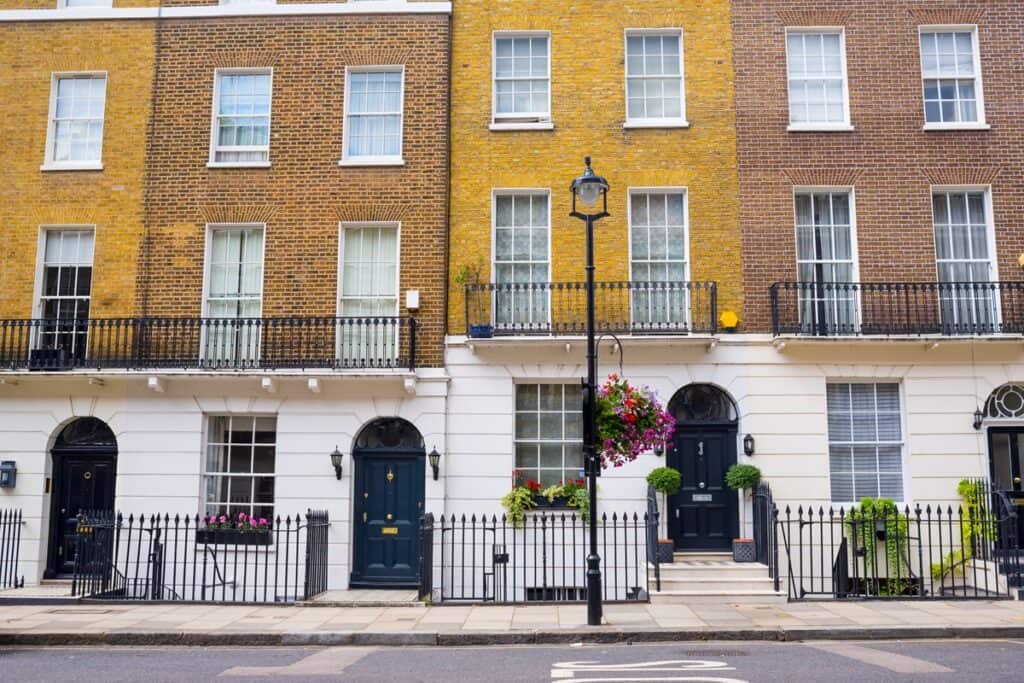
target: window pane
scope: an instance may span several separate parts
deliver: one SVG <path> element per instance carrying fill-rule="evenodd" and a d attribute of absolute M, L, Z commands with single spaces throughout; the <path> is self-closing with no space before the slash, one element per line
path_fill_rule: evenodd
<path fill-rule="evenodd" d="M 230 514 L 233 522 L 239 513 L 270 517 L 274 500 L 275 447 L 271 445 L 276 441 L 276 417 L 232 416 L 211 416 L 208 422 L 204 488 L 208 514 Z M 267 445 L 252 446 L 257 441 Z M 253 473 L 264 475 L 254 477 Z"/>
<path fill-rule="evenodd" d="M 546 486 L 577 478 L 581 460 L 579 456 L 581 446 L 579 425 L 581 417 L 578 385 L 542 384 L 518 384 L 515 389 L 516 399 L 515 431 L 516 451 L 515 460 L 516 468 L 521 471 L 520 481 L 531 477 Z"/>
<path fill-rule="evenodd" d="M 846 113 L 844 89 L 846 76 L 842 61 L 842 45 L 840 33 L 817 33 L 795 32 L 787 35 L 787 59 L 789 84 L 790 124 L 838 124 L 846 121 Z"/>
<path fill-rule="evenodd" d="M 836 502 L 854 502 L 863 497 L 895 494 L 898 500 L 902 495 L 902 442 L 901 413 L 898 384 L 892 383 L 830 383 L 827 388 L 827 400 L 832 498 Z"/>

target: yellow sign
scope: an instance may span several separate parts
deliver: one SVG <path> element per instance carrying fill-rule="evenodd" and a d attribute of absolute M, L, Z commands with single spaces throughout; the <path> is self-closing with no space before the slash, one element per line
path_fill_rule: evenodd
<path fill-rule="evenodd" d="M 381 527 L 381 535 L 398 535 L 398 527 Z"/>

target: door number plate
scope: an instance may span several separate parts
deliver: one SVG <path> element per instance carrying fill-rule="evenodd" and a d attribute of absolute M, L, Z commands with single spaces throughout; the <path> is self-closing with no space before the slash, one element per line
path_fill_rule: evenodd
<path fill-rule="evenodd" d="M 398 527 L 381 527 L 381 535 L 398 535 Z"/>
<path fill-rule="evenodd" d="M 692 494 L 692 502 L 712 502 L 713 498 L 712 499 L 712 494 Z"/>

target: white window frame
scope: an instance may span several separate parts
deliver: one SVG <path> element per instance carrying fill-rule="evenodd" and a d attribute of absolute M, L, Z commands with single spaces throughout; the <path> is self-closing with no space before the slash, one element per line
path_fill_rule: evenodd
<path fill-rule="evenodd" d="M 90 304 L 90 314 L 88 320 L 92 320 L 92 293 L 96 270 L 95 265 L 95 253 L 97 233 L 95 224 L 47 224 L 40 225 L 37 241 L 37 252 L 33 292 L 32 317 L 37 320 L 42 320 L 44 315 L 43 296 L 46 261 L 45 252 L 48 234 L 53 232 L 76 231 L 88 231 L 93 233 L 93 259 L 90 267 L 92 269 L 89 298 Z M 41 348 L 40 329 L 32 331 L 31 348 Z M 86 337 L 84 342 L 86 351 L 88 350 L 88 333 L 91 328 L 87 322 Z"/>
<path fill-rule="evenodd" d="M 569 382 L 563 377 L 556 378 L 542 378 L 538 379 L 518 378 L 513 379 L 513 386 L 511 412 L 512 422 L 511 439 L 512 469 L 518 473 L 520 469 L 516 462 L 517 446 L 520 442 L 533 443 L 558 443 L 563 445 L 563 474 L 567 471 L 564 467 L 565 458 L 564 453 L 565 444 L 575 443 L 575 441 L 563 438 L 559 440 L 544 440 L 540 438 L 539 431 L 537 438 L 533 439 L 526 438 L 520 439 L 517 434 L 516 419 L 519 412 L 517 405 L 517 393 L 520 386 L 530 386 L 553 385 L 563 387 L 563 410 L 565 403 L 565 387 L 579 386 Z M 586 464 L 584 455 L 584 460 L 578 469 L 583 470 Z M 540 455 L 538 449 L 538 465 L 536 469 L 540 471 L 539 462 Z M 582 444 L 582 423 L 581 428 L 580 444 Z M 572 477 L 578 479 L 584 477 Z M 565 414 L 564 409 L 561 414 Z"/>
<path fill-rule="evenodd" d="M 797 196 L 803 194 L 827 193 L 832 194 L 847 194 L 849 198 L 851 254 L 853 261 L 851 271 L 852 284 L 860 284 L 858 235 L 857 226 L 856 195 L 854 186 L 794 186 L 792 195 L 793 221 L 794 253 L 796 257 L 796 282 L 801 284 L 800 273 L 800 267 L 801 263 L 799 247 L 799 219 L 796 203 Z M 862 289 L 858 286 L 855 291 L 855 307 L 856 319 L 854 323 L 857 330 L 861 330 L 863 319 Z M 802 319 L 799 324 L 805 324 Z"/>
<path fill-rule="evenodd" d="M 342 121 L 342 155 L 338 165 L 343 166 L 404 166 L 404 134 L 405 112 L 404 107 L 405 85 L 405 66 L 401 64 L 384 65 L 347 66 L 345 70 L 345 79 Z M 354 73 L 371 73 L 374 72 L 398 72 L 400 76 L 400 117 L 399 134 L 400 138 L 399 153 L 395 155 L 371 156 L 358 156 L 352 157 L 348 155 L 350 86 L 351 82 L 350 75 Z"/>
<path fill-rule="evenodd" d="M 270 152 L 273 128 L 273 88 L 274 76 L 272 67 L 232 67 L 214 69 L 209 155 L 207 167 L 212 168 L 267 168 L 271 167 Z M 268 96 L 268 140 L 265 150 L 267 154 L 267 161 L 216 161 L 216 154 L 218 150 L 219 128 L 219 102 L 221 85 L 220 76 L 240 74 L 270 75 L 270 86 Z M 264 151 L 263 147 L 252 146 L 251 150 L 238 147 L 226 148 L 222 151 Z"/>
<path fill-rule="evenodd" d="M 938 252 L 934 240 L 934 230 L 935 226 L 934 217 L 933 199 L 936 194 L 955 193 L 983 193 L 984 199 L 986 226 L 986 236 L 988 241 L 990 282 L 999 282 L 998 259 L 992 193 L 992 185 L 931 185 L 929 193 L 929 206 L 932 213 L 930 222 L 932 229 L 936 272 L 936 282 L 940 283 Z M 1002 325 L 1001 297 L 999 289 L 993 292 L 995 323 L 998 327 Z"/>
<path fill-rule="evenodd" d="M 103 170 L 103 144 L 106 134 L 106 108 L 109 85 L 109 76 L 107 71 L 59 71 L 51 73 L 51 82 L 44 164 L 40 166 L 40 171 L 64 171 L 75 170 L 92 171 Z M 61 79 L 75 77 L 104 78 L 104 91 L 103 131 L 100 143 L 100 161 L 73 161 L 59 162 L 53 160 L 56 141 L 56 113 L 58 84 Z M 72 12 L 78 8 L 71 8 Z"/>
<path fill-rule="evenodd" d="M 900 403 L 899 410 L 901 437 L 900 447 L 901 451 L 901 488 L 903 495 L 901 499 L 893 499 L 894 503 L 901 505 L 913 500 L 908 494 L 908 454 L 910 450 L 910 436 L 907 430 L 907 419 L 908 414 L 905 383 L 901 377 L 873 377 L 869 378 L 861 377 L 826 377 L 824 390 L 825 409 L 825 453 L 830 459 L 831 435 L 828 429 L 829 410 L 828 405 L 828 386 L 832 384 L 867 384 L 871 385 L 886 384 L 896 384 Z M 831 505 L 847 507 L 860 504 L 860 500 L 850 501 L 832 500 L 831 494 L 832 466 L 829 461 L 828 472 L 829 500 Z M 895 442 L 876 442 L 890 444 Z"/>
<path fill-rule="evenodd" d="M 396 232 L 395 257 L 395 311 L 389 315 L 397 317 L 401 313 L 401 249 L 402 227 L 400 221 L 340 221 L 339 226 L 336 298 L 336 315 L 339 319 L 343 316 L 342 309 L 342 302 L 344 295 L 344 271 L 345 237 L 347 229 L 376 228 L 394 228 Z M 352 360 L 360 360 L 357 358 L 347 358 L 342 356 L 345 328 L 339 322 L 335 336 L 335 359 L 341 363 Z M 400 326 L 396 325 L 394 329 L 394 335 L 390 343 L 396 358 L 400 352 Z M 363 316 L 372 318 L 376 316 Z"/>
<path fill-rule="evenodd" d="M 552 194 L 550 188 L 494 188 L 491 194 L 491 220 L 490 239 L 491 269 L 491 285 L 498 285 L 497 274 L 496 241 L 497 197 L 502 196 L 533 195 L 543 195 L 547 196 L 548 212 L 548 234 L 547 247 L 548 283 L 555 282 L 552 270 Z M 491 312 L 490 322 L 492 326 L 497 326 L 497 290 L 492 289 Z M 547 291 L 547 325 L 553 325 L 550 287 Z M 530 260 L 530 264 L 537 263 Z"/>
<path fill-rule="evenodd" d="M 207 223 L 205 227 L 205 235 L 201 311 L 201 318 L 210 318 L 209 311 L 209 299 L 213 234 L 217 230 L 244 229 L 261 229 L 263 233 L 260 256 L 262 265 L 259 310 L 255 318 L 262 318 L 265 295 L 266 259 L 267 228 L 266 223 L 259 222 L 253 223 L 232 223 Z M 200 331 L 200 360 L 206 360 L 208 351 L 207 342 L 207 328 L 204 324 Z M 260 360 L 262 349 L 258 338 L 256 360 Z"/>
<path fill-rule="evenodd" d="M 521 130 L 550 130 L 554 128 L 552 108 L 552 63 L 553 49 L 551 32 L 546 30 L 529 31 L 503 30 L 493 32 L 491 43 L 491 93 L 492 115 L 489 127 L 490 131 Z M 548 97 L 546 114 L 537 112 L 537 121 L 513 121 L 507 119 L 517 118 L 511 115 L 499 115 L 497 111 L 497 71 L 496 67 L 497 49 L 497 42 L 500 39 L 531 38 L 542 37 L 547 38 L 548 54 L 547 65 Z"/>
<path fill-rule="evenodd" d="M 966 25 L 923 25 L 918 27 L 918 49 L 922 95 L 922 116 L 926 116 L 924 109 L 924 81 L 936 79 L 926 77 L 924 71 L 923 52 L 921 48 L 921 35 L 927 33 L 941 33 L 945 32 L 960 33 L 968 32 L 972 34 L 973 57 L 975 74 L 975 89 L 978 117 L 977 122 L 929 122 L 925 119 L 923 130 L 987 130 L 991 128 L 986 121 L 982 68 L 980 54 L 980 39 L 977 25 L 970 24 Z"/>
<path fill-rule="evenodd" d="M 685 47 L 684 30 L 680 28 L 628 28 L 624 30 L 623 47 L 624 66 L 623 71 L 624 78 L 625 110 L 625 121 L 622 128 L 688 128 L 690 124 L 687 119 L 685 65 Z M 630 119 L 628 111 L 628 83 L 630 76 L 628 72 L 628 39 L 632 36 L 645 36 L 656 35 L 660 36 L 677 35 L 679 39 L 680 80 L 680 117 L 650 118 Z"/>
<path fill-rule="evenodd" d="M 206 485 L 208 477 L 251 477 L 253 480 L 252 499 L 249 504 L 250 514 L 257 505 L 273 508 L 273 518 L 267 518 L 272 527 L 278 514 L 278 481 L 279 473 L 277 468 L 280 443 L 280 416 L 276 413 L 244 412 L 212 412 L 203 414 L 203 434 L 200 485 L 200 508 L 204 522 L 209 516 L 206 497 Z M 270 473 L 254 473 L 251 467 L 249 472 L 211 471 L 209 467 L 209 450 L 212 443 L 212 421 L 217 418 L 247 418 L 262 419 L 273 418 L 275 422 L 275 438 L 273 444 L 251 444 L 260 447 L 270 446 L 274 447 L 274 471 Z M 274 479 L 274 502 L 255 504 L 255 477 L 268 477 Z M 232 442 L 228 444 L 218 441 L 218 445 L 243 445 Z M 234 520 L 228 521 L 237 521 L 237 514 Z"/>
<path fill-rule="evenodd" d="M 632 241 L 633 222 L 632 207 L 632 195 L 667 194 L 681 194 L 683 198 L 683 229 L 684 233 L 683 256 L 684 269 L 682 281 L 684 285 L 685 326 L 688 330 L 692 320 L 690 289 L 684 284 L 690 281 L 691 268 L 690 255 L 690 230 L 689 199 L 688 186 L 669 186 L 665 187 L 647 186 L 629 187 L 627 191 L 627 233 L 628 237 L 627 254 L 629 266 L 629 281 L 634 283 Z M 637 320 L 631 299 L 630 304 L 630 320 L 632 325 L 637 324 Z"/>
<path fill-rule="evenodd" d="M 787 113 L 789 120 L 787 131 L 792 132 L 849 132 L 854 130 L 851 119 L 849 88 L 849 78 L 846 51 L 845 34 L 845 27 L 839 26 L 826 26 L 802 27 L 786 27 L 784 34 L 785 45 Z M 821 34 L 832 33 L 839 35 L 840 43 L 840 53 L 842 69 L 844 121 L 839 123 L 792 123 L 792 103 L 790 99 L 790 82 L 793 78 L 789 72 L 789 38 L 791 34 Z"/>

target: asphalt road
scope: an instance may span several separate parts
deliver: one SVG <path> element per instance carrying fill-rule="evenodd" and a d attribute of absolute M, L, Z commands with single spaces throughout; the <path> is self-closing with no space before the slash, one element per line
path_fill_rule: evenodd
<path fill-rule="evenodd" d="M 902 641 L 787 643 L 686 643 L 671 645 L 439 648 L 363 648 L 359 647 L 231 648 L 93 648 L 0 648 L 0 680 L 20 683 L 82 681 L 163 683 L 173 681 L 233 683 L 274 680 L 367 682 L 440 681 L 445 683 L 498 682 L 510 681 L 596 683 L 602 681 L 692 681 L 722 683 L 765 681 L 851 683 L 879 681 L 1024 681 L 1024 641 Z"/>

